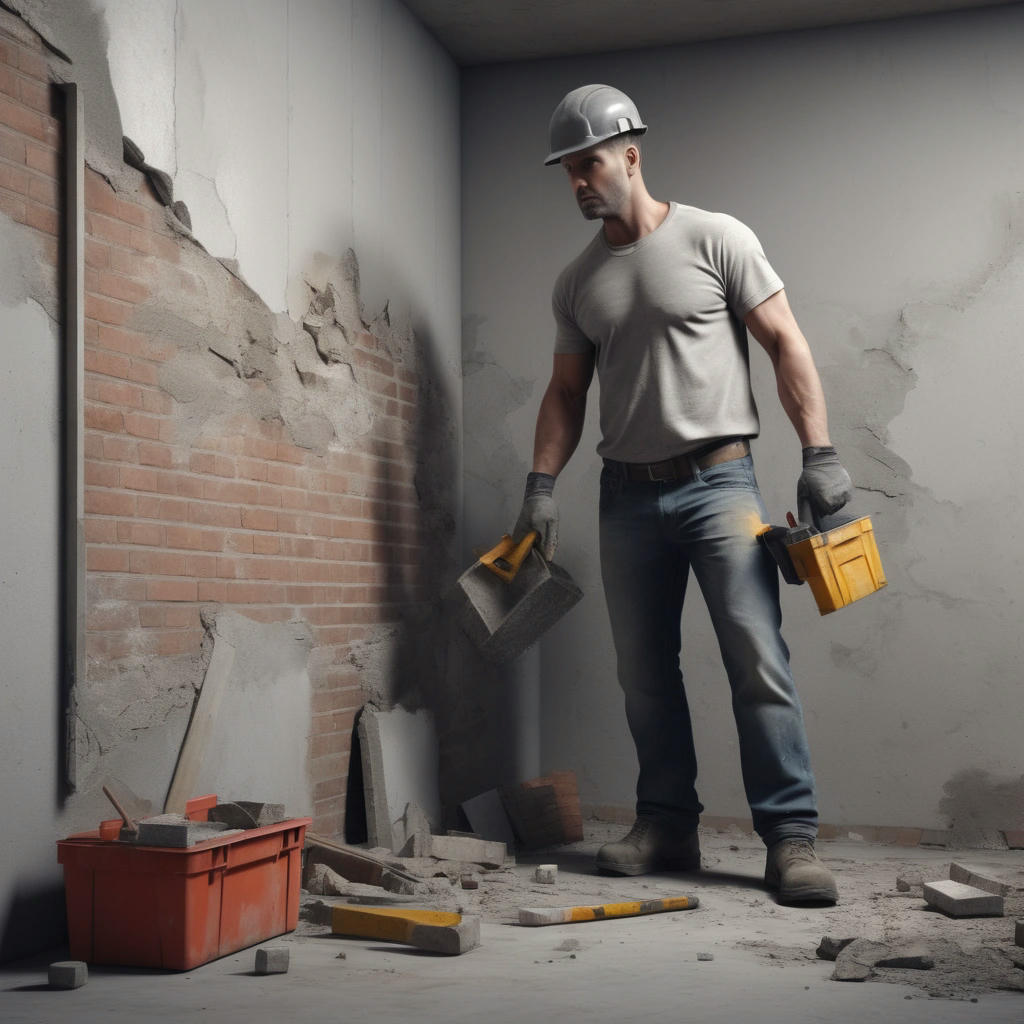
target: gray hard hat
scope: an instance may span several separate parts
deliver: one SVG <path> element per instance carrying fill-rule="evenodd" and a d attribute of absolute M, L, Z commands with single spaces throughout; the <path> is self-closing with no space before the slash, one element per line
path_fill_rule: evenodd
<path fill-rule="evenodd" d="M 563 156 L 591 147 L 619 135 L 634 131 L 642 133 L 647 130 L 633 101 L 624 93 L 613 87 L 601 84 L 593 84 L 580 87 L 568 93 L 555 109 L 549 124 L 550 153 L 545 161 L 546 165 L 558 163 Z"/>

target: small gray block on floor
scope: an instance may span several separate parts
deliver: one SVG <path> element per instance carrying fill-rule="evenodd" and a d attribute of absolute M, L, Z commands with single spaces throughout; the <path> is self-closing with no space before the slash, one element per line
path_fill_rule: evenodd
<path fill-rule="evenodd" d="M 263 947 L 256 950 L 255 959 L 255 970 L 258 975 L 280 974 L 288 972 L 290 960 L 290 949 L 286 946 L 273 946 L 271 947 Z"/>
<path fill-rule="evenodd" d="M 951 917 L 1004 916 L 1004 902 L 1003 897 L 963 883 L 951 880 L 941 880 L 935 882 L 925 883 L 923 887 L 924 898 L 927 903 Z"/>
<path fill-rule="evenodd" d="M 486 867 L 498 868 L 504 865 L 507 853 L 504 843 L 458 836 L 432 836 L 431 840 L 430 855 L 438 859 L 476 863 Z"/>
<path fill-rule="evenodd" d="M 80 961 L 63 961 L 50 964 L 48 970 L 48 980 L 51 988 L 68 990 L 77 988 L 85 985 L 88 979 L 87 963 Z"/>

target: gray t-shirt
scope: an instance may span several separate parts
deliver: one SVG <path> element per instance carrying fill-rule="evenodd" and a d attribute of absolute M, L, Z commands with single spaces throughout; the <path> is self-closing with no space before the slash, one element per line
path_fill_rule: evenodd
<path fill-rule="evenodd" d="M 750 386 L 747 336 L 742 317 L 784 286 L 770 265 L 753 231 L 733 217 L 672 203 L 667 217 L 653 232 L 626 246 L 609 247 L 602 231 L 557 278 L 552 299 L 557 328 L 555 353 L 594 352 L 600 385 L 601 456 L 628 462 L 654 462 L 690 451 L 718 438 L 758 435 L 760 423 Z"/>

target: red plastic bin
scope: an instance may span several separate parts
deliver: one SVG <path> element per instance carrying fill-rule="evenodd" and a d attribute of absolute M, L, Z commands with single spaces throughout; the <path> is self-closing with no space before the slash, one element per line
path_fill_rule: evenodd
<path fill-rule="evenodd" d="M 181 849 L 132 845 L 100 838 L 100 830 L 75 835 L 58 842 L 58 861 L 64 869 L 71 958 L 91 963 L 186 970 L 296 928 L 298 916 L 302 847 L 310 818 L 297 818 Z M 188 814 L 196 820 L 205 819 L 205 811 Z"/>

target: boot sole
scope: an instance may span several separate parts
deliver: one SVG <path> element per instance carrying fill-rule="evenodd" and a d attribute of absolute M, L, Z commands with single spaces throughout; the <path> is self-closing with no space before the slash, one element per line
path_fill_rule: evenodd
<path fill-rule="evenodd" d="M 838 891 L 832 887 L 817 887 L 811 886 L 795 888 L 791 888 L 784 890 L 780 888 L 778 882 L 766 881 L 770 888 L 776 891 L 778 900 L 781 904 L 788 905 L 808 904 L 829 905 L 835 905 L 838 901 Z"/>
<path fill-rule="evenodd" d="M 601 873 L 617 875 L 633 876 L 664 871 L 688 872 L 699 871 L 701 866 L 700 861 L 671 861 L 628 863 L 617 862 L 613 863 L 605 862 L 598 858 L 595 862 L 597 868 Z"/>

